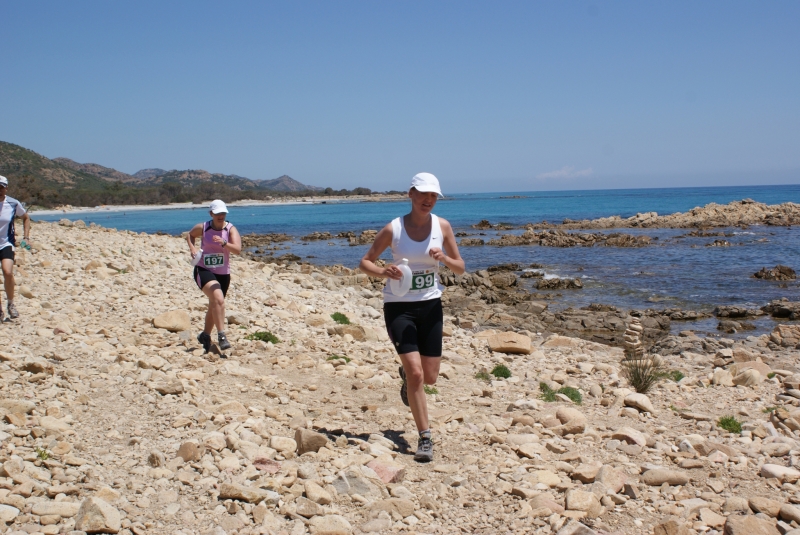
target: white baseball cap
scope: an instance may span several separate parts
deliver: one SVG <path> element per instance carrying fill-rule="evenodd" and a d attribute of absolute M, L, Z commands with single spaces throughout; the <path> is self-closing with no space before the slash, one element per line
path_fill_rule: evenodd
<path fill-rule="evenodd" d="M 214 214 L 224 213 L 228 213 L 228 210 L 225 204 L 222 200 L 217 199 L 212 201 L 210 205 L 210 211 Z"/>
<path fill-rule="evenodd" d="M 433 174 L 424 172 L 423 173 L 419 173 L 412 178 L 410 188 L 413 188 L 421 192 L 436 192 L 440 197 L 445 197 L 442 193 L 438 179 Z"/>
<path fill-rule="evenodd" d="M 5 177 L 1 175 L 0 176 L 0 184 L 7 186 L 8 186 L 8 179 Z"/>

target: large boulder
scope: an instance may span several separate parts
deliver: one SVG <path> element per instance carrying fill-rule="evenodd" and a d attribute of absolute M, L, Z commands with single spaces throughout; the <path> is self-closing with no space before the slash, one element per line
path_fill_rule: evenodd
<path fill-rule="evenodd" d="M 178 332 L 190 330 L 191 328 L 190 315 L 185 311 L 179 310 L 168 311 L 157 316 L 153 320 L 154 327 L 164 329 L 173 332 Z"/>
<path fill-rule="evenodd" d="M 753 278 L 768 280 L 782 281 L 795 280 L 796 276 L 795 270 L 785 265 L 777 265 L 773 268 L 769 269 L 765 267 L 753 275 Z"/>
<path fill-rule="evenodd" d="M 328 443 L 328 439 L 326 435 L 311 430 L 300 428 L 298 428 L 295 433 L 295 441 L 297 445 L 297 454 L 302 455 L 307 452 L 317 452 Z"/>
<path fill-rule="evenodd" d="M 800 343 L 800 325 L 777 325 L 770 335 L 770 341 L 781 347 L 796 348 Z"/>
<path fill-rule="evenodd" d="M 489 349 L 494 352 L 508 353 L 513 354 L 530 354 L 532 351 L 531 344 L 531 340 L 528 336 L 512 332 L 493 334 L 488 340 Z"/>

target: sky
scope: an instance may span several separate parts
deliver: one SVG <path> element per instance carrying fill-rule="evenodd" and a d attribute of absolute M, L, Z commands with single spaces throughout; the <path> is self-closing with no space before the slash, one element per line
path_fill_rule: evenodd
<path fill-rule="evenodd" d="M 800 183 L 800 2 L 679 1 L 667 2 L 587 1 L 285 2 L 83 1 L 0 2 L 0 67 L 5 75 L 0 88 L 0 138 L 46 155 L 96 163 L 131 174 L 143 168 L 196 169 L 268 180 L 286 174 L 306 184 L 336 188 L 405 189 L 415 173 L 425 170 L 438 176 L 445 192 L 514 191 Z"/>

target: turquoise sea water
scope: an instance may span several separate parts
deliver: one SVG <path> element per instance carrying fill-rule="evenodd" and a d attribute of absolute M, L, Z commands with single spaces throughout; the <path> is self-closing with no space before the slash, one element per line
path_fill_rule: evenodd
<path fill-rule="evenodd" d="M 725 229 L 732 247 L 704 247 L 716 238 L 677 238 L 689 231 L 681 229 L 623 230 L 659 238 L 653 246 L 634 249 L 606 247 L 577 248 L 517 247 L 464 247 L 460 249 L 470 271 L 505 262 L 544 264 L 547 274 L 583 278 L 585 289 L 565 292 L 550 306 L 555 309 L 601 303 L 631 308 L 680 308 L 710 311 L 717 304 L 742 304 L 759 307 L 776 298 L 800 299 L 800 286 L 795 282 L 783 284 L 754 280 L 750 276 L 762 267 L 781 263 L 800 270 L 800 231 L 793 228 L 756 226 L 746 229 Z M 713 202 L 721 204 L 748 198 L 769 204 L 788 202 L 800 203 L 800 185 L 735 187 L 456 194 L 439 201 L 434 212 L 450 221 L 455 230 L 478 235 L 471 225 L 482 219 L 519 225 L 529 222 L 587 219 L 615 215 L 625 217 L 652 210 L 661 214 L 682 212 Z M 298 238 L 315 231 L 341 232 L 377 229 L 408 210 L 407 202 L 369 203 L 360 202 L 231 208 L 229 218 L 243 234 L 282 232 Z M 39 220 L 78 219 L 117 229 L 178 234 L 207 218 L 207 206 L 191 209 L 71 214 L 32 217 Z M 344 239 L 306 243 L 297 239 L 286 244 L 287 250 L 317 264 L 343 264 L 355 268 L 368 246 L 348 246 Z M 773 328 L 772 320 L 757 320 L 758 333 Z M 675 325 L 712 330 L 717 323 L 708 321 L 698 325 Z M 499 233 L 486 230 L 481 237 L 487 241 Z"/>

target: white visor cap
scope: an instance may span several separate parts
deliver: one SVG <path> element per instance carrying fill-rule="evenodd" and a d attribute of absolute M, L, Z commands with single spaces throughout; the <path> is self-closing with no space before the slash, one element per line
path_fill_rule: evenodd
<path fill-rule="evenodd" d="M 440 197 L 445 197 L 442 193 L 438 179 L 433 174 L 424 172 L 423 173 L 419 173 L 412 178 L 410 189 L 411 187 L 421 192 L 436 192 Z"/>
<path fill-rule="evenodd" d="M 228 210 L 225 204 L 222 200 L 217 199 L 211 202 L 210 207 L 210 211 L 214 214 L 224 213 L 228 213 Z"/>
<path fill-rule="evenodd" d="M 1 175 L 0 176 L 0 184 L 7 186 L 8 186 L 8 182 L 7 178 Z"/>

